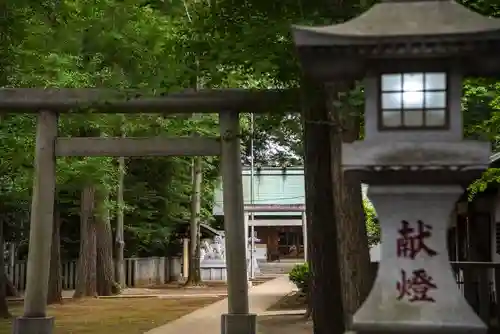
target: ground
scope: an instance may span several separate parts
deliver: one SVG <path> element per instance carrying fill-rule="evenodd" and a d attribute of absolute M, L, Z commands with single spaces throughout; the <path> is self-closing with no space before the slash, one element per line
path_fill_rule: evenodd
<path fill-rule="evenodd" d="M 205 298 L 209 295 L 220 295 L 222 296 L 227 294 L 227 284 L 224 282 L 212 281 L 214 282 L 203 282 L 203 286 L 190 287 L 186 287 L 181 283 L 171 283 L 135 288 L 127 288 L 122 291 L 122 295 L 127 296 L 142 296 L 163 295 L 175 297 L 181 295 L 206 295 Z M 255 286 L 262 284 L 270 280 L 271 278 L 264 277 L 253 280 L 252 284 Z M 61 293 L 64 299 L 72 298 L 75 290 L 66 290 Z M 9 301 L 21 301 L 23 298 L 22 294 L 17 297 L 9 297 Z"/>
<path fill-rule="evenodd" d="M 309 334 L 313 332 L 313 325 L 311 320 L 306 320 L 303 314 L 297 315 L 292 311 L 302 310 L 306 308 L 304 296 L 297 292 L 292 292 L 282 298 L 275 304 L 268 308 L 268 312 L 273 315 L 264 315 L 258 316 L 258 321 L 257 334 Z M 489 329 L 488 334 L 500 333 L 496 324 L 496 320 L 493 320 L 492 327 L 494 327 Z M 279 313 L 283 313 L 278 315 L 272 313 Z"/>
<path fill-rule="evenodd" d="M 194 297 L 181 299 L 143 298 L 110 298 L 102 299 L 92 298 L 80 300 L 66 300 L 63 305 L 49 305 L 48 314 L 56 317 L 56 326 L 54 334 L 107 334 L 111 333 L 130 334 L 138 334 L 172 321 L 199 308 L 210 304 L 223 298 L 199 298 Z M 0 320 L 0 334 L 11 334 L 11 320 Z M 11 312 L 15 315 L 20 315 L 22 311 L 22 303 L 16 302 L 11 304 Z"/>
<path fill-rule="evenodd" d="M 306 320 L 303 315 L 278 315 L 274 316 L 259 316 L 257 322 L 257 334 L 308 334 L 312 333 L 312 321 Z"/>
<path fill-rule="evenodd" d="M 169 282 L 171 283 L 159 284 L 154 285 L 150 288 L 155 289 L 176 289 L 183 288 L 188 289 L 193 287 L 189 286 L 185 286 L 183 282 Z M 209 288 L 227 288 L 227 283 L 223 281 L 207 281 L 201 283 L 201 286 Z"/>
<path fill-rule="evenodd" d="M 227 283 L 222 281 L 206 281 L 202 282 L 200 286 L 184 286 L 184 283 L 180 282 L 175 282 L 163 284 L 155 285 L 148 288 L 148 289 L 153 290 L 178 291 L 188 291 L 193 290 L 197 292 L 200 290 L 208 290 L 212 293 L 216 293 L 218 291 L 227 291 Z M 252 280 L 252 285 L 255 286 L 265 283 L 272 279 L 272 277 L 261 277 Z"/>
<path fill-rule="evenodd" d="M 295 291 L 280 299 L 277 303 L 269 307 L 268 311 L 279 313 L 280 311 L 286 314 L 275 315 L 262 315 L 258 317 L 258 334 L 308 334 L 312 332 L 312 321 L 305 319 L 303 314 L 287 314 L 285 312 L 305 310 L 306 306 L 305 301 L 305 296 L 297 291 Z"/>
<path fill-rule="evenodd" d="M 277 303 L 273 305 L 268 309 L 269 311 L 292 310 L 299 310 L 306 309 L 306 299 L 304 295 L 299 292 L 295 291 L 280 299 Z"/>

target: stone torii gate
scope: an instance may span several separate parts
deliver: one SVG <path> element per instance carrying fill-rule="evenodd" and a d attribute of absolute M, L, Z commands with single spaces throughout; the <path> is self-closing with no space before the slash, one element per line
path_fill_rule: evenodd
<path fill-rule="evenodd" d="M 258 113 L 298 106 L 297 92 L 291 90 L 287 91 L 225 90 L 211 90 L 163 95 L 154 97 L 143 97 L 136 92 L 128 93 L 109 90 L 89 89 L 26 89 L 0 89 L 0 113 L 38 113 L 38 122 L 36 136 L 35 168 L 32 203 L 26 290 L 23 315 L 15 320 L 12 333 L 23 334 L 51 334 L 53 327 L 53 318 L 47 317 L 46 306 L 48 287 L 56 179 L 56 157 L 61 156 L 186 156 L 221 155 L 225 225 L 227 256 L 228 296 L 228 313 L 222 316 L 221 332 L 229 334 L 255 334 L 255 315 L 249 314 L 246 260 L 246 246 L 240 146 L 239 112 Z M 220 137 L 174 137 L 129 138 L 77 137 L 65 138 L 57 136 L 58 114 L 77 111 L 88 110 L 99 113 L 158 113 L 162 114 L 197 113 L 219 113 Z"/>

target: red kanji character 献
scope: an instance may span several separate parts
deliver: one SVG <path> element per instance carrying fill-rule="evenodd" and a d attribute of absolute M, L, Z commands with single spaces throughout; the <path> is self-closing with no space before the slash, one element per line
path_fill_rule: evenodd
<path fill-rule="evenodd" d="M 431 235 L 432 226 L 424 224 L 421 220 L 417 220 L 417 229 L 411 227 L 409 222 L 405 220 L 401 221 L 402 226 L 400 230 L 398 230 L 400 236 L 397 240 L 397 256 L 402 257 L 414 259 L 416 255 L 423 250 L 430 256 L 435 256 L 437 252 L 428 247 L 425 243 L 423 239 L 429 238 L 432 234 Z"/>

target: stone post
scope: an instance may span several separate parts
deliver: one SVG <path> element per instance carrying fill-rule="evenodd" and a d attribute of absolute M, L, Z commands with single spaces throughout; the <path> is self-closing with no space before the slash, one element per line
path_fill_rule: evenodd
<path fill-rule="evenodd" d="M 249 252 L 250 252 L 248 240 L 249 238 L 249 216 L 247 212 L 245 212 L 244 222 L 245 230 L 245 241 L 246 239 L 245 248 L 246 259 L 247 269 L 247 279 L 250 277 L 249 272 L 250 265 L 249 258 Z"/>
<path fill-rule="evenodd" d="M 183 259 L 182 274 L 184 279 L 187 280 L 189 272 L 189 240 L 188 238 L 184 238 L 183 241 Z"/>
<path fill-rule="evenodd" d="M 228 314 L 222 315 L 221 324 L 221 334 L 256 334 L 256 316 L 249 313 L 247 270 L 247 253 L 247 239 L 245 239 L 245 218 L 242 179 L 239 118 L 238 114 L 233 112 L 221 112 L 219 116 L 221 137 L 221 162 L 224 211 L 224 221 L 226 248 L 228 299 Z"/>
<path fill-rule="evenodd" d="M 418 333 L 453 333 L 482 334 L 486 333 L 486 326 L 474 312 L 465 300 L 458 288 L 448 259 L 447 242 L 447 230 L 450 213 L 463 190 L 460 186 L 450 185 L 420 186 L 415 185 L 369 186 L 368 196 L 376 209 L 381 226 L 382 239 L 381 246 L 381 257 L 377 277 L 372 290 L 366 301 L 353 317 L 353 327 L 358 334 L 373 333 L 395 334 Z"/>
<path fill-rule="evenodd" d="M 50 334 L 53 330 L 53 318 L 46 315 L 46 311 L 50 266 L 55 194 L 55 142 L 57 138 L 57 114 L 49 111 L 39 111 L 36 138 L 34 179 L 30 223 L 29 249 L 27 265 L 26 286 L 23 316 L 16 318 L 13 325 L 13 334 Z"/>
<path fill-rule="evenodd" d="M 251 217 L 250 232 L 251 237 L 250 242 L 250 255 L 249 259 L 250 265 L 250 278 L 253 279 L 255 278 L 255 272 L 256 270 L 254 260 L 255 262 L 255 235 L 254 216 L 252 213 Z"/>

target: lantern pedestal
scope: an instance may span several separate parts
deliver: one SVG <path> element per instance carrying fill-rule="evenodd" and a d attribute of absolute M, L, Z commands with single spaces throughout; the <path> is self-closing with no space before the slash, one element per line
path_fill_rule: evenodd
<path fill-rule="evenodd" d="M 453 333 L 482 334 L 487 332 L 486 326 L 470 307 L 459 290 L 449 262 L 446 238 L 449 220 L 456 201 L 463 192 L 461 187 L 453 185 L 420 186 L 404 185 L 395 186 L 369 186 L 368 195 L 374 206 L 380 222 L 382 235 L 381 256 L 377 277 L 371 292 L 366 301 L 353 317 L 353 328 L 358 334 L 375 333 Z"/>

